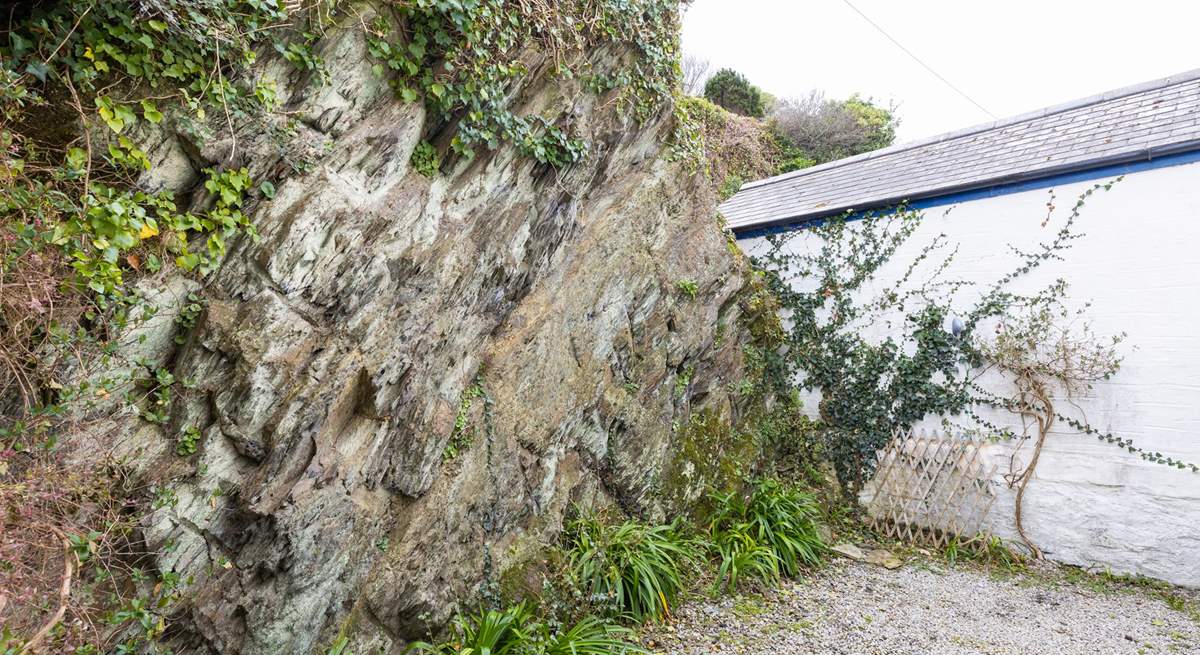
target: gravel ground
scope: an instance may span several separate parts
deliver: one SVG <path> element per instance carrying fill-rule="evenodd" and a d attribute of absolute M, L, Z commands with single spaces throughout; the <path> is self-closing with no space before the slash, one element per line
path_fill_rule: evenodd
<path fill-rule="evenodd" d="M 1083 581 L 1070 582 L 1052 565 L 1030 574 L 999 576 L 974 567 L 926 561 L 910 562 L 896 571 L 841 558 L 812 577 L 790 581 L 764 595 L 708 600 L 698 599 L 678 607 L 673 624 L 643 634 L 643 640 L 654 652 L 667 654 L 946 655 L 976 654 L 1003 655 L 1100 655 L 1178 653 L 1200 654 L 1200 624 L 1186 612 L 1173 609 L 1153 590 Z M 1193 608 L 1197 596 L 1189 592 Z"/>

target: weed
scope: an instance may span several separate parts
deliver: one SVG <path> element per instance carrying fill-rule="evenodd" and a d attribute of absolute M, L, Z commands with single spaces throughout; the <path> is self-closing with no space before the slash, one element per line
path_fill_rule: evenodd
<path fill-rule="evenodd" d="M 962 561 L 971 561 L 985 566 L 998 568 L 1009 573 L 1014 573 L 1025 569 L 1025 557 L 1019 552 L 1015 550 L 1002 538 L 982 532 L 966 540 L 958 535 L 951 537 L 947 545 L 943 547 L 941 554 L 946 561 L 952 564 Z"/>
<path fill-rule="evenodd" d="M 176 447 L 176 454 L 182 457 L 185 457 L 193 454 L 197 451 L 197 447 L 202 435 L 198 427 L 193 425 L 186 428 L 180 437 Z"/>
<path fill-rule="evenodd" d="M 422 141 L 415 146 L 410 159 L 413 170 L 426 177 L 432 178 L 437 172 L 441 164 L 440 156 L 436 148 L 431 144 L 425 141 Z"/>
<path fill-rule="evenodd" d="M 697 299 L 698 291 L 698 285 L 694 280 L 685 278 L 686 279 L 681 279 L 676 282 L 676 289 L 683 295 L 694 301 Z"/>

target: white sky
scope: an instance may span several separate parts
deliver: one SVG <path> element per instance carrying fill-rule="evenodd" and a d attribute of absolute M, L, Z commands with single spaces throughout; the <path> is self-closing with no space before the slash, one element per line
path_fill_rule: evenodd
<path fill-rule="evenodd" d="M 1200 67 L 1197 31 L 1200 21 L 1200 2 L 1191 0 L 1008 0 L 999 3 L 957 0 L 850 0 L 858 8 L 949 81 L 1000 118 Z M 816 88 L 837 99 L 856 93 L 898 103 L 901 120 L 898 142 L 921 138 L 992 120 L 989 116 L 949 88 L 884 37 L 841 0 L 695 0 L 684 17 L 683 52 L 710 60 L 713 68 L 731 67 L 745 74 L 753 84 L 779 97 L 798 96 Z"/>

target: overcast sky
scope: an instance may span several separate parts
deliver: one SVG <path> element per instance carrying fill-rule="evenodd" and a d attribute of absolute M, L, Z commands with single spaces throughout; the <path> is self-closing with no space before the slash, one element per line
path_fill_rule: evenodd
<path fill-rule="evenodd" d="M 1200 2 L 1187 0 L 1013 0 L 986 3 L 957 0 L 850 0 L 854 5 L 945 78 L 995 115 L 1004 117 L 1199 67 Z M 728 66 L 745 74 L 756 85 L 777 96 L 797 96 L 817 88 L 838 99 L 856 93 L 898 103 L 901 122 L 898 141 L 913 140 L 992 120 L 985 112 L 964 99 L 894 45 L 841 0 L 694 0 L 684 19 L 683 52 L 711 60 L 714 69 Z"/>

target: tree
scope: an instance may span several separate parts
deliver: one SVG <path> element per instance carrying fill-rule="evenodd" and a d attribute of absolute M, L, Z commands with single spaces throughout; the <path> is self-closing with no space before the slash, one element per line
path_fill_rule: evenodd
<path fill-rule="evenodd" d="M 711 63 L 707 60 L 691 55 L 687 55 L 683 57 L 681 64 L 683 93 L 689 96 L 700 96 L 703 92 L 706 83 L 710 76 Z"/>
<path fill-rule="evenodd" d="M 704 95 L 706 99 L 730 111 L 741 115 L 761 118 L 764 114 L 763 100 L 761 91 L 753 85 L 741 74 L 731 69 L 721 69 L 706 82 L 704 89 Z"/>
<path fill-rule="evenodd" d="M 855 155 L 885 147 L 893 143 L 898 122 L 893 107 L 882 107 L 855 94 L 845 101 L 829 100 L 821 92 L 815 91 L 804 97 L 785 99 L 777 102 L 772 113 L 772 128 L 786 153 L 784 172 Z"/>

